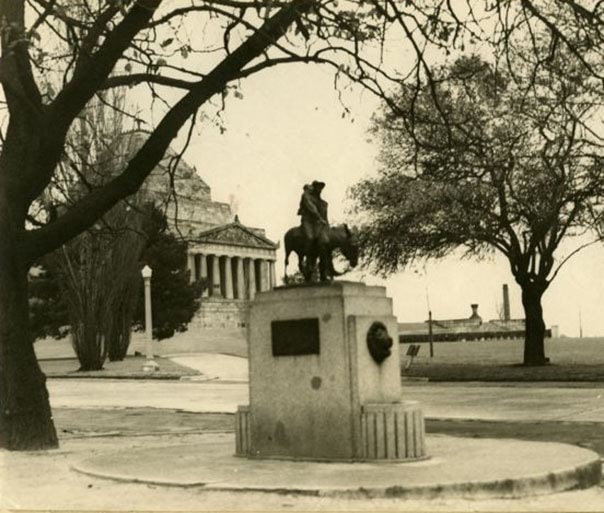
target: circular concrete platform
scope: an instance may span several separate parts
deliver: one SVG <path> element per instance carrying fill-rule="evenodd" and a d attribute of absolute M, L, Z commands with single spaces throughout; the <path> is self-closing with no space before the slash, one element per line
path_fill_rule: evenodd
<path fill-rule="evenodd" d="M 319 495 L 398 496 L 425 498 L 443 496 L 475 497 L 523 497 L 593 486 L 600 483 L 602 475 L 600 457 L 592 451 L 565 444 L 493 439 L 471 439 L 436 435 L 427 437 L 427 446 L 431 459 L 419 462 L 398 463 L 330 463 L 265 460 L 251 460 L 234 456 L 234 434 L 206 434 L 199 442 L 148 449 L 136 449 L 89 458 L 73 466 L 74 470 L 96 477 L 168 486 L 197 487 L 214 490 L 283 492 Z"/>

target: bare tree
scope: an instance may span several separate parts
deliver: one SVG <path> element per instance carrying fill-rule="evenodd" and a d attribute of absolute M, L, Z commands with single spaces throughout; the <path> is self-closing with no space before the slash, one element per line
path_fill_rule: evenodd
<path fill-rule="evenodd" d="M 142 214 L 122 203 L 111 209 L 103 218 L 103 224 L 80 235 L 57 251 L 54 256 L 55 267 L 59 272 L 62 293 L 68 306 L 72 343 L 80 364 L 80 370 L 101 370 L 109 352 L 114 360 L 124 358 L 130 339 L 130 331 L 139 289 L 140 259 L 146 240 L 142 231 L 144 220 Z"/>

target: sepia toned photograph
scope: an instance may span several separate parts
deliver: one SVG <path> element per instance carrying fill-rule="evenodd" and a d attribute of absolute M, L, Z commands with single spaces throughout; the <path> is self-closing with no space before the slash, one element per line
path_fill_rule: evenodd
<path fill-rule="evenodd" d="M 595 0 L 0 0 L 0 511 L 230 511 L 583 512 L 604 510 L 604 2 Z"/>

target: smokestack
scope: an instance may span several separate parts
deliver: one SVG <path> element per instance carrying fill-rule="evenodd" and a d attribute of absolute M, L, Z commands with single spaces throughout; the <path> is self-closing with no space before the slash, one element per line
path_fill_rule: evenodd
<path fill-rule="evenodd" d="M 509 321 L 511 317 L 510 316 L 510 311 L 509 294 L 508 285 L 504 283 L 503 288 L 503 311 L 504 321 Z"/>

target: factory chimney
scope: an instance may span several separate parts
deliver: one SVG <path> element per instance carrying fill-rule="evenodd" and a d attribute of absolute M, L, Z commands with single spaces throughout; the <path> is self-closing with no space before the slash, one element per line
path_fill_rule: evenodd
<path fill-rule="evenodd" d="M 510 309 L 509 294 L 508 285 L 504 283 L 503 288 L 503 311 L 504 321 L 510 321 Z"/>

